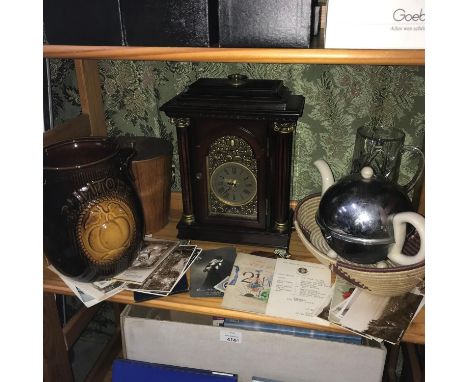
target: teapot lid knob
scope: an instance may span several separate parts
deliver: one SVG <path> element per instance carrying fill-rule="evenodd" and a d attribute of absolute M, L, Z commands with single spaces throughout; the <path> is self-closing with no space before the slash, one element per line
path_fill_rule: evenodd
<path fill-rule="evenodd" d="M 372 168 L 368 166 L 366 166 L 362 168 L 361 172 L 361 176 L 365 179 L 371 179 L 374 174 L 374 172 Z"/>

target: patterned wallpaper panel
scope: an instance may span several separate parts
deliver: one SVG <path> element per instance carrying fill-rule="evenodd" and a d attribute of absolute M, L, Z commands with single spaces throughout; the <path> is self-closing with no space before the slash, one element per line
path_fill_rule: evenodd
<path fill-rule="evenodd" d="M 294 142 L 294 150 L 292 189 L 292 200 L 298 200 L 322 188 L 319 173 L 312 164 L 316 159 L 323 158 L 329 163 L 336 178 L 343 176 L 349 172 L 356 130 L 359 126 L 369 123 L 380 123 L 389 128 L 401 128 L 406 134 L 406 143 L 424 148 L 424 122 L 425 118 L 424 101 L 424 67 L 393 66 L 343 65 L 212 63 L 161 62 L 104 60 L 98 61 L 108 133 L 112 136 L 122 135 L 155 136 L 170 139 L 174 144 L 174 162 L 178 169 L 178 161 L 175 128 L 158 108 L 194 81 L 201 77 L 221 78 L 233 73 L 246 74 L 250 78 L 283 80 L 292 93 L 305 96 L 305 106 L 303 116 L 299 119 Z M 80 104 L 72 60 L 52 59 L 51 68 L 54 120 L 57 124 L 80 113 Z M 416 165 L 412 158 L 404 158 L 401 167 L 401 181 L 409 179 Z M 172 190 L 180 191 L 180 180 L 178 176 Z"/>

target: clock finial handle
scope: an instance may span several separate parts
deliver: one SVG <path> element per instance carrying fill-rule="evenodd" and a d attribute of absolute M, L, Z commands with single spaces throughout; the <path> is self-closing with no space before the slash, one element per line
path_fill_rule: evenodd
<path fill-rule="evenodd" d="M 232 74 L 228 75 L 228 78 L 233 86 L 239 86 L 245 84 L 247 81 L 248 76 L 244 75 L 238 73 L 234 73 L 236 74 Z"/>

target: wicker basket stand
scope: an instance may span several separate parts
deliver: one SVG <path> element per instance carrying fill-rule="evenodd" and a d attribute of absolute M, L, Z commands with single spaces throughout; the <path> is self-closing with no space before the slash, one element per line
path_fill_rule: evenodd
<path fill-rule="evenodd" d="M 327 254 L 330 249 L 319 227 L 316 223 L 315 217 L 320 201 L 320 194 L 313 194 L 300 201 L 295 209 L 294 218 L 294 224 L 299 237 L 306 248 L 323 264 L 328 266 L 333 272 L 355 285 L 366 290 L 370 293 L 385 296 L 394 296 L 406 293 L 418 286 L 424 286 L 425 266 L 424 261 L 410 266 L 399 266 L 387 260 L 387 267 L 381 268 L 374 265 L 366 265 L 353 263 L 339 257 L 335 259 L 330 258 Z M 415 254 L 419 248 L 419 238 L 417 233 L 408 239 L 403 248 L 405 254 Z"/>

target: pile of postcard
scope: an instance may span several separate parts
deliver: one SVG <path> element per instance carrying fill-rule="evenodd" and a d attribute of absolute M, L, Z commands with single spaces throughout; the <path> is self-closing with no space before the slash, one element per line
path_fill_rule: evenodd
<path fill-rule="evenodd" d="M 399 342 L 410 323 L 424 305 L 424 285 L 400 296 L 391 297 L 377 296 L 357 287 L 338 276 L 333 284 L 331 270 L 325 265 L 280 258 L 276 259 L 242 253 L 238 253 L 236 258 L 223 295 L 222 308 L 245 311 L 324 325 L 335 324 L 371 340 L 384 341 L 394 344 Z"/>
<path fill-rule="evenodd" d="M 224 308 L 244 311 L 319 324 L 328 325 L 327 321 L 319 316 L 330 301 L 332 288 L 331 272 L 328 268 L 320 264 L 280 258 L 269 258 L 261 256 L 256 256 L 245 253 L 238 253 L 224 293 L 222 304 Z"/>
<path fill-rule="evenodd" d="M 110 279 L 96 282 L 88 283 L 76 281 L 58 272 L 52 265 L 48 267 L 58 274 L 65 283 L 88 308 L 126 289 L 134 292 L 140 292 L 157 296 L 166 296 L 170 294 L 203 250 L 195 245 L 183 245 L 180 241 L 166 240 L 145 237 L 142 248 L 131 266 L 126 270 Z"/>
<path fill-rule="evenodd" d="M 419 312 L 425 303 L 424 292 L 424 284 L 403 295 L 390 297 L 374 295 L 369 293 L 365 290 L 357 287 L 337 275 L 334 286 L 332 299 L 329 306 L 328 321 L 359 334 L 364 337 L 380 342 L 383 340 L 393 344 L 399 343 L 404 333 L 413 319 Z"/>

